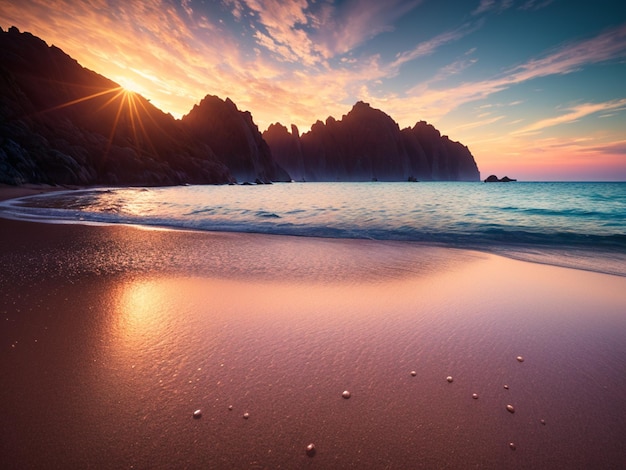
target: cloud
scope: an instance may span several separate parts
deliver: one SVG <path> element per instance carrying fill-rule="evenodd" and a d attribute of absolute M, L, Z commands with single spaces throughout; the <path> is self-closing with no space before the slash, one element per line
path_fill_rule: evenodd
<path fill-rule="evenodd" d="M 494 8 L 496 4 L 496 0 L 481 0 L 479 5 L 472 13 L 472 15 L 476 15 L 489 11 Z"/>
<path fill-rule="evenodd" d="M 222 0 L 222 2 L 226 8 L 230 8 L 231 13 L 237 21 L 242 21 L 244 14 L 244 6 L 241 0 Z"/>
<path fill-rule="evenodd" d="M 520 10 L 538 10 L 546 7 L 555 1 L 553 0 L 529 0 L 519 7 Z"/>
<path fill-rule="evenodd" d="M 282 60 L 293 62 L 301 62 L 305 65 L 310 66 L 321 62 L 322 56 L 319 49 L 309 37 L 303 28 L 310 26 L 310 16 L 307 12 L 308 6 L 307 0 L 291 0 L 287 1 L 273 0 L 242 0 L 251 11 L 255 13 L 260 28 L 255 35 L 259 45 L 272 52 Z"/>
<path fill-rule="evenodd" d="M 622 141 L 611 142 L 606 144 L 593 147 L 592 150 L 606 154 L 621 155 L 626 155 L 626 140 L 620 140 Z"/>
<path fill-rule="evenodd" d="M 368 40 L 384 32 L 392 31 L 394 22 L 420 4 L 423 0 L 391 0 L 387 1 L 355 0 L 350 0 L 338 6 L 325 5 L 315 17 L 316 30 L 312 33 L 312 37 L 319 46 L 324 56 L 328 58 L 347 53 Z"/>
<path fill-rule="evenodd" d="M 512 0 L 500 0 L 499 2 L 496 0 L 481 0 L 479 6 L 471 14 L 475 16 L 492 11 L 499 13 L 509 8 L 513 5 L 514 1 Z M 534 0 L 529 0 L 531 4 Z"/>
<path fill-rule="evenodd" d="M 224 0 L 225 4 L 231 8 L 234 18 L 241 19 L 246 9 L 253 13 L 255 18 L 256 38 L 258 45 L 269 51 L 282 61 L 300 63 L 306 66 L 327 66 L 326 60 L 347 53 L 359 45 L 383 32 L 392 30 L 394 21 L 417 6 L 423 0 L 393 0 L 385 2 L 366 0 L 351 0 L 336 5 L 329 2 L 309 2 L 305 0 Z"/>
<path fill-rule="evenodd" d="M 542 58 L 534 59 L 507 72 L 509 79 L 513 82 L 518 82 L 549 75 L 570 73 L 579 70 L 583 65 L 598 63 L 613 59 L 626 57 L 626 24 L 617 28 L 610 30 L 590 39 L 564 45 Z"/>
<path fill-rule="evenodd" d="M 572 123 L 582 118 L 596 113 L 617 110 L 622 110 L 626 109 L 626 99 L 621 99 L 598 103 L 584 103 L 567 109 L 565 114 L 558 116 L 541 120 L 527 126 L 513 133 L 518 134 L 533 133 L 544 129 L 562 124 Z"/>
<path fill-rule="evenodd" d="M 572 73 L 592 64 L 626 58 L 626 24 L 619 27 L 604 32 L 595 37 L 566 44 L 553 50 L 541 57 L 531 59 L 525 63 L 512 67 L 489 79 L 461 83 L 445 87 L 441 86 L 442 81 L 449 75 L 445 73 L 447 69 L 455 69 L 452 64 L 439 70 L 430 80 L 420 83 L 409 89 L 403 94 L 384 97 L 380 100 L 390 102 L 392 108 L 396 109 L 398 117 L 408 125 L 416 114 L 431 120 L 436 120 L 464 104 L 483 99 L 521 83 L 546 76 Z M 376 102 L 375 97 L 371 102 Z"/>
<path fill-rule="evenodd" d="M 506 116 L 495 116 L 490 118 L 471 122 L 461 125 L 457 126 L 454 130 L 465 130 L 474 128 L 479 127 L 483 127 L 494 123 L 501 120 Z M 485 113 L 485 115 L 477 116 L 480 118 L 485 117 L 490 113 Z"/>
<path fill-rule="evenodd" d="M 430 39 L 419 44 L 411 50 L 398 53 L 395 60 L 391 63 L 389 69 L 396 70 L 404 64 L 415 59 L 433 54 L 439 48 L 449 43 L 458 41 L 467 35 L 473 32 L 480 27 L 479 23 L 473 24 L 467 23 L 456 29 L 442 33 Z"/>

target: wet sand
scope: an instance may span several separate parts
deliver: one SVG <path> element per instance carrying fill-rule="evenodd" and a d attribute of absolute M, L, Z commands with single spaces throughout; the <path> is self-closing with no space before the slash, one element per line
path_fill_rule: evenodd
<path fill-rule="evenodd" d="M 15 186 L 0 183 L 0 201 L 27 196 L 41 194 L 53 191 L 57 191 L 73 189 L 79 189 L 76 187 L 68 187 L 44 185 L 31 184 Z"/>
<path fill-rule="evenodd" d="M 626 430 L 626 278 L 523 262 L 482 253 L 399 243 L 151 230 L 122 226 L 80 226 L 0 220 L 0 468 L 621 468 L 626 463 L 622 443 Z M 306 455 L 310 443 L 315 444 L 315 455 Z"/>

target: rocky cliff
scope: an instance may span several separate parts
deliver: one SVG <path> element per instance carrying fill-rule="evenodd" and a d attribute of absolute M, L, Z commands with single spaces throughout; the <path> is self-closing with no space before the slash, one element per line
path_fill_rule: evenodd
<path fill-rule="evenodd" d="M 0 30 L 0 183 L 16 184 L 33 183 L 91 185 L 96 184 L 151 185 L 224 183 L 238 181 L 264 182 L 298 180 L 321 181 L 408 180 L 479 180 L 479 173 L 472 155 L 466 147 L 443 136 L 432 126 L 420 121 L 412 128 L 402 129 L 385 113 L 359 101 L 340 121 L 330 117 L 324 123 L 318 120 L 307 133 L 300 135 L 297 128 L 273 124 L 261 135 L 249 112 L 240 111 L 231 100 L 208 95 L 180 120 L 162 112 L 140 95 L 123 90 L 118 84 L 81 66 L 61 50 L 28 33 L 21 33 L 14 27 L 6 31 Z"/>
<path fill-rule="evenodd" d="M 250 113 L 239 111 L 234 103 L 228 98 L 224 101 L 215 96 L 206 96 L 198 105 L 194 106 L 190 113 L 183 117 L 182 124 L 193 138 L 208 145 L 211 149 L 225 161 L 234 177 L 242 181 L 253 181 L 257 180 L 265 183 L 273 181 L 290 181 L 290 176 L 274 162 L 270 149 L 255 124 Z"/>
<path fill-rule="evenodd" d="M 20 33 L 15 27 L 5 31 L 0 30 L 0 182 L 12 184 L 31 183 L 70 184 L 132 184 L 159 185 L 189 183 L 227 183 L 240 176 L 246 179 L 268 181 L 275 179 L 290 180 L 289 176 L 276 165 L 267 146 L 249 114 L 240 112 L 229 99 L 225 102 L 209 96 L 182 121 L 162 112 L 141 96 L 124 91 L 119 85 L 81 66 L 59 49 L 28 33 Z"/>
<path fill-rule="evenodd" d="M 268 143 L 277 162 L 297 180 L 318 181 L 367 181 L 371 180 L 388 181 L 426 180 L 479 181 L 480 175 L 474 159 L 468 148 L 443 136 L 432 126 L 424 122 L 419 122 L 412 128 L 400 129 L 398 125 L 390 116 L 366 103 L 358 102 L 340 121 L 330 116 L 325 123 L 318 121 L 312 126 L 310 131 L 300 136 L 294 125 L 291 132 L 279 123 L 271 125 L 262 136 Z"/>

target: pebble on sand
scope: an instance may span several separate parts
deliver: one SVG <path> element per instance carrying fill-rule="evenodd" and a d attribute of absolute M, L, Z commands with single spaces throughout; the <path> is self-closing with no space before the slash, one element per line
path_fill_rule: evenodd
<path fill-rule="evenodd" d="M 249 413 L 247 412 L 246 412 L 243 414 L 243 418 L 246 419 L 250 418 L 249 417 Z"/>
<path fill-rule="evenodd" d="M 547 422 L 543 419 L 540 419 L 540 423 L 543 425 L 547 424 L 545 423 Z"/>
<path fill-rule="evenodd" d="M 504 389 L 508 390 L 509 388 L 509 387 L 506 383 L 504 386 Z"/>
<path fill-rule="evenodd" d="M 307 445 L 306 450 L 306 454 L 311 457 L 315 455 L 316 451 L 315 445 L 312 443 L 311 443 Z"/>
<path fill-rule="evenodd" d="M 453 382 L 453 377 L 451 376 L 447 376 L 446 380 L 450 383 Z"/>
<path fill-rule="evenodd" d="M 523 356 L 517 356 L 516 358 L 518 362 L 524 362 L 524 360 Z"/>
<path fill-rule="evenodd" d="M 342 397 L 345 399 L 349 399 L 351 397 L 351 393 L 347 390 L 345 390 L 344 392 L 343 390 Z"/>
<path fill-rule="evenodd" d="M 509 447 L 511 450 L 515 450 L 516 448 L 516 447 L 515 443 L 511 442 L 509 442 Z"/>
<path fill-rule="evenodd" d="M 202 417 L 202 411 L 199 409 L 198 409 L 193 412 L 193 417 L 194 419 L 198 419 Z"/>
<path fill-rule="evenodd" d="M 229 405 L 228 408 L 229 411 L 232 411 L 233 410 L 233 406 L 231 405 Z"/>
<path fill-rule="evenodd" d="M 410 372 L 411 376 L 416 376 L 417 374 L 418 373 L 414 370 Z"/>
<path fill-rule="evenodd" d="M 477 393 L 473 393 L 472 396 L 473 399 L 478 399 L 478 395 Z"/>
<path fill-rule="evenodd" d="M 509 413 L 514 413 L 515 411 L 514 407 L 512 406 L 514 405 L 508 404 L 506 406 L 507 411 L 511 412 Z"/>

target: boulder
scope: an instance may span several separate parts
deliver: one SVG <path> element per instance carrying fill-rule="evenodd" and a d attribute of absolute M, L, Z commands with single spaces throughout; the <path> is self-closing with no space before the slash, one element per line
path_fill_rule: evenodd
<path fill-rule="evenodd" d="M 510 178 L 508 176 L 504 176 L 504 177 L 500 179 L 495 175 L 491 175 L 483 181 L 489 183 L 494 182 L 513 182 L 518 180 Z"/>

